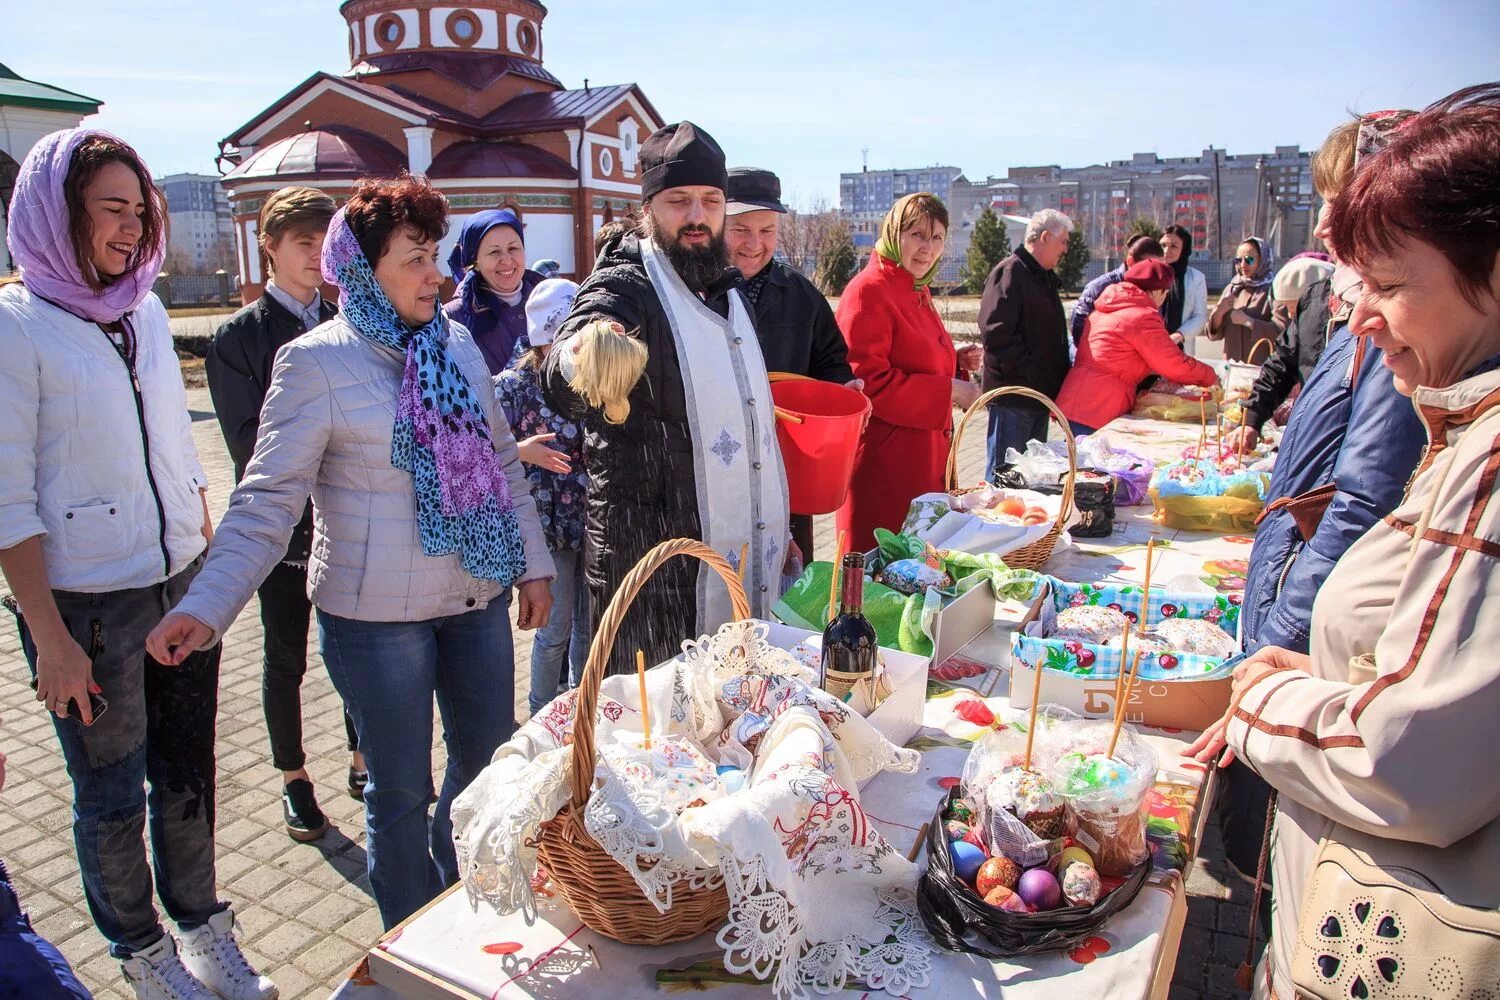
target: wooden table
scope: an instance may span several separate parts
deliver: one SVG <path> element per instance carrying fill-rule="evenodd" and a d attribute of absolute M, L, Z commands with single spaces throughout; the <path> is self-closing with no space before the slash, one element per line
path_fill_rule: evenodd
<path fill-rule="evenodd" d="M 393 995 L 417 998 L 608 997 L 614 1000 L 653 998 L 678 989 L 707 989 L 724 998 L 770 997 L 769 987 L 726 973 L 710 933 L 688 942 L 652 948 L 625 946 L 586 930 L 560 900 L 547 903 L 531 928 L 517 915 L 501 917 L 485 907 L 473 911 L 462 888 L 457 886 L 381 939 L 339 995 L 360 1000 Z M 1056 1000 L 1060 986 L 1068 996 L 1151 998 L 1166 997 L 1186 916 L 1184 872 L 1197 853 L 1213 790 L 1212 774 L 1179 753 L 1196 734 L 1144 730 L 1162 760 L 1151 808 L 1155 867 L 1145 888 L 1126 910 L 1109 921 L 1087 945 L 1074 951 L 1000 962 L 946 952 L 936 954 L 932 982 L 914 997 L 995 997 Z M 1002 617 L 946 664 L 966 668 L 960 680 L 929 679 L 922 731 L 908 745 L 924 754 L 917 774 L 880 774 L 861 791 L 865 811 L 897 849 L 912 851 L 946 786 L 959 775 L 972 744 L 985 730 L 961 718 L 955 709 L 969 701 L 981 701 L 995 713 L 1008 712 L 1009 622 Z M 1141 580 L 1145 542 L 1155 534 L 1161 558 L 1152 578 L 1167 586 L 1173 578 L 1200 580 L 1227 591 L 1241 588 L 1250 539 L 1165 530 L 1150 518 L 1150 507 L 1120 508 L 1111 538 L 1078 542 L 1055 557 L 1047 572 L 1076 581 Z M 1105 429 L 1116 441 L 1157 461 L 1171 460 L 1198 437 L 1196 426 L 1124 418 Z"/>

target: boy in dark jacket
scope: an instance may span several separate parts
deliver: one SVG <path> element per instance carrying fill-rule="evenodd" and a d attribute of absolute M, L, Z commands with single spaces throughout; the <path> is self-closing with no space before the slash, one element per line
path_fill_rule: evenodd
<path fill-rule="evenodd" d="M 307 187 L 287 187 L 270 194 L 261 211 L 258 233 L 269 274 L 264 295 L 241 309 L 217 330 L 206 357 L 206 372 L 215 409 L 239 483 L 255 450 L 262 404 L 269 387 L 276 354 L 284 344 L 337 315 L 337 307 L 320 295 L 322 241 L 337 206 L 327 194 Z M 300 685 L 305 674 L 311 605 L 307 595 L 307 567 L 312 535 L 312 505 L 308 504 L 283 558 L 258 590 L 264 635 L 263 704 L 275 767 L 282 772 L 284 824 L 288 835 L 299 842 L 319 839 L 329 825 L 317 803 L 303 751 Z M 348 789 L 354 798 L 362 798 L 365 772 L 352 721 L 346 712 L 344 718 L 352 759 Z"/>
<path fill-rule="evenodd" d="M 987 278 L 980 303 L 979 326 L 984 349 L 983 390 L 1007 386 L 1029 387 L 1054 400 L 1070 367 L 1068 330 L 1059 292 L 1060 282 L 1053 270 L 1065 250 L 1074 223 L 1063 213 L 1045 208 L 1029 221 L 1023 246 L 996 265 Z M 1023 452 L 1029 439 L 1047 440 L 1048 412 L 1038 403 L 1017 397 L 1004 397 L 990 404 L 986 476 L 991 482 L 1003 466 L 1007 448 Z"/>

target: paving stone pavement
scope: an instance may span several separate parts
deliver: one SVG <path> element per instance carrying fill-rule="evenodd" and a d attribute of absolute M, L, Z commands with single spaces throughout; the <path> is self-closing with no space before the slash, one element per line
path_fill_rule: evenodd
<path fill-rule="evenodd" d="M 382 931 L 366 874 L 363 808 L 343 791 L 348 762 L 339 699 L 315 654 L 303 687 L 305 738 L 310 770 L 334 829 L 316 844 L 296 844 L 285 835 L 281 823 L 278 774 L 271 768 L 260 701 L 262 632 L 254 600 L 224 637 L 218 723 L 217 862 L 221 896 L 235 904 L 249 960 L 276 981 L 285 1000 L 327 996 Z M 8 756 L 8 780 L 0 795 L 0 851 L 38 931 L 58 946 L 98 997 L 123 1000 L 131 995 L 85 908 L 71 837 L 71 788 L 50 722 L 32 699 L 18 637 L 10 621 L 0 622 L 0 747 Z M 1174 1000 L 1238 996 L 1232 978 L 1243 953 L 1249 889 L 1227 874 L 1216 831 L 1211 831 L 1199 863 L 1189 877 L 1190 912 L 1170 996 Z M 216 518 L 223 513 L 233 475 L 206 389 L 189 389 L 195 440 L 210 481 L 210 504 Z M 531 634 L 516 630 L 517 707 L 525 713 Z M 969 434 L 963 468 L 977 468 L 982 461 L 983 434 Z M 831 516 L 817 521 L 817 545 L 826 558 L 834 546 Z M 435 727 L 432 761 L 437 781 L 445 761 L 439 729 Z"/>

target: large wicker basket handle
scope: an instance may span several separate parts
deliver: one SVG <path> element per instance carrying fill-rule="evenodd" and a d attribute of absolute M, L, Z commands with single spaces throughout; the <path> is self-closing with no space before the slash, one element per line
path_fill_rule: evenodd
<path fill-rule="evenodd" d="M 600 687 L 617 632 L 631 604 L 652 575 L 672 557 L 680 555 L 696 557 L 715 570 L 728 586 L 735 620 L 744 620 L 751 616 L 750 606 L 739 577 L 724 557 L 700 541 L 681 538 L 663 542 L 652 548 L 626 575 L 602 616 L 580 682 L 575 708 L 571 784 L 573 810 L 581 810 L 591 794 L 595 767 L 595 729 Z"/>
<path fill-rule="evenodd" d="M 996 388 L 980 395 L 955 424 L 946 471 L 946 489 L 951 492 L 957 485 L 957 468 L 963 432 L 971 416 L 984 410 L 990 401 L 1005 395 L 1021 396 L 1041 403 L 1049 412 L 1050 416 L 1062 429 L 1067 447 L 1068 461 L 1068 471 L 1064 478 L 1062 495 L 1059 511 L 1059 523 L 1065 523 L 1072 509 L 1077 468 L 1077 457 L 1075 439 L 1065 416 L 1048 397 L 1030 388 L 1013 386 Z"/>
<path fill-rule="evenodd" d="M 1274 351 L 1275 345 L 1271 338 L 1263 337 L 1256 341 L 1247 352 L 1245 360 L 1245 364 L 1253 364 L 1253 357 L 1257 349 L 1264 344 L 1267 349 L 1267 360 Z"/>

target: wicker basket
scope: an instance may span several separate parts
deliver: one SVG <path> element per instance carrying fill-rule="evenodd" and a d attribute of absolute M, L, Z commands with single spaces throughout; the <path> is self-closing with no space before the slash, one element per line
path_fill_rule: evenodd
<path fill-rule="evenodd" d="M 946 471 L 946 489 L 952 496 L 959 496 L 981 488 L 977 486 L 957 488 L 957 467 L 964 428 L 973 414 L 983 411 L 992 400 L 1005 395 L 1021 396 L 1041 403 L 1049 412 L 1050 417 L 1062 428 L 1068 452 L 1068 470 L 1062 484 L 1062 493 L 1057 522 L 1041 539 L 1005 553 L 1001 556 L 1009 567 L 1037 570 L 1042 569 L 1050 558 L 1073 507 L 1077 459 L 1075 439 L 1067 420 L 1053 402 L 1041 393 L 1022 387 L 1000 387 L 984 393 L 967 409 L 955 425 Z"/>
<path fill-rule="evenodd" d="M 653 573 L 673 556 L 695 556 L 717 572 L 729 589 L 736 621 L 751 617 L 741 580 L 723 557 L 698 540 L 676 539 L 656 545 L 627 574 L 602 617 L 579 686 L 575 712 L 570 799 L 553 819 L 540 825 L 538 855 L 553 884 L 587 928 L 627 944 L 656 945 L 693 938 L 721 923 L 728 913 L 728 895 L 721 882 L 713 889 L 691 887 L 684 878 L 672 886 L 672 905 L 666 913 L 659 912 L 631 876 L 585 829 L 582 813 L 592 791 L 596 759 L 594 733 L 601 681 L 618 629 L 631 603 Z"/>
<path fill-rule="evenodd" d="M 987 904 L 954 871 L 942 819 L 953 801 L 959 797 L 957 788 L 942 798 L 927 831 L 928 866 L 918 882 L 918 910 L 927 929 L 943 948 L 996 959 L 1072 949 L 1088 939 L 1112 916 L 1124 910 L 1142 889 L 1153 867 L 1150 858 L 1136 867 L 1122 884 L 1091 906 L 1067 906 L 1039 913 L 1012 913 Z"/>

